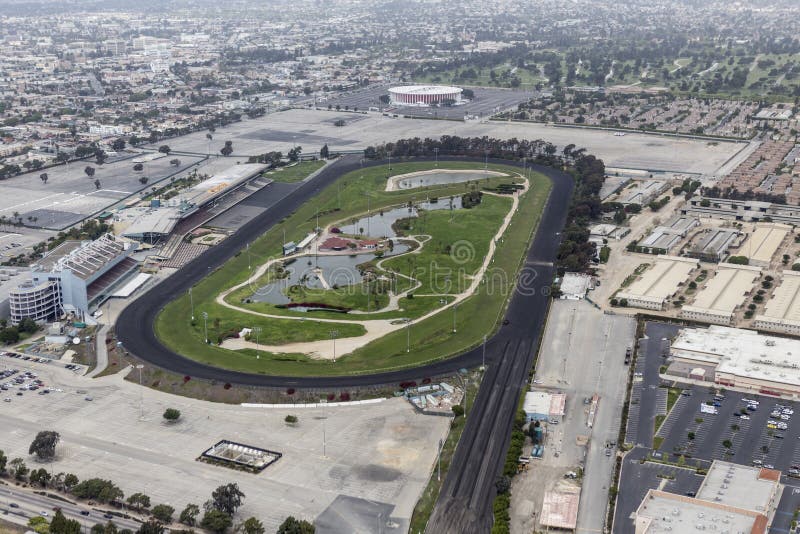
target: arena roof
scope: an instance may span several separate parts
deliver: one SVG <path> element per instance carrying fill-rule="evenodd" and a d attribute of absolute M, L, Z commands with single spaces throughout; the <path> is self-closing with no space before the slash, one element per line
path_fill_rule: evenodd
<path fill-rule="evenodd" d="M 458 93 L 462 92 L 462 89 L 454 86 L 430 85 L 410 85 L 406 86 L 400 86 L 389 88 L 389 93 L 411 94 L 418 95 L 434 95 Z"/>

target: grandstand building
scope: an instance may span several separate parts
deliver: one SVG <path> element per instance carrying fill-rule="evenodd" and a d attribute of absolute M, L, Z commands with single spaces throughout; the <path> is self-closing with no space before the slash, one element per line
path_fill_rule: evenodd
<path fill-rule="evenodd" d="M 54 249 L 31 268 L 32 280 L 25 282 L 10 292 L 9 300 L 11 320 L 17 322 L 26 317 L 39 321 L 47 321 L 66 313 L 73 313 L 83 319 L 108 297 L 138 266 L 138 262 L 129 256 L 137 248 L 131 243 L 119 240 L 111 234 L 106 234 L 93 241 L 66 241 Z"/>

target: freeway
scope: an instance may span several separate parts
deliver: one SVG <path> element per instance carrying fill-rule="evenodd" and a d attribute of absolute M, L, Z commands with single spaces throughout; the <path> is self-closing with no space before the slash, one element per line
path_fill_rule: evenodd
<path fill-rule="evenodd" d="M 79 521 L 87 530 L 100 522 L 104 524 L 111 520 L 117 527 L 135 531 L 139 529 L 141 522 L 121 517 L 118 512 L 109 507 L 109 509 L 99 509 L 84 505 L 45 496 L 28 489 L 7 486 L 3 485 L 0 489 L 0 513 L 3 519 L 16 523 L 27 524 L 28 520 L 33 517 L 47 515 L 47 519 L 51 520 L 55 508 L 60 508 L 65 517 Z"/>
<path fill-rule="evenodd" d="M 368 375 L 321 377 L 290 377 L 253 374 L 222 369 L 207 365 L 178 354 L 161 344 L 155 332 L 155 319 L 159 311 L 234 255 L 267 230 L 344 174 L 360 168 L 360 158 L 355 155 L 347 155 L 325 168 L 313 179 L 299 184 L 283 198 L 246 223 L 232 235 L 150 289 L 123 309 L 116 323 L 116 335 L 127 351 L 160 368 L 201 379 L 214 380 L 249 386 L 282 387 L 352 387 L 395 383 L 404 380 L 447 374 L 462 368 L 473 367 L 481 363 L 481 350 L 475 349 L 454 357 L 420 367 Z M 547 296 L 553 276 L 552 263 L 559 239 L 557 234 L 563 226 L 572 187 L 571 177 L 548 167 L 532 166 L 533 170 L 546 175 L 554 184 L 538 228 L 535 240 L 519 279 L 519 290 L 512 296 L 506 318 L 509 322 L 487 344 L 487 360 L 510 338 L 528 337 L 540 330 L 546 309 Z M 483 158 L 449 158 L 439 157 L 439 161 L 474 161 L 483 163 Z M 514 162 L 490 159 L 491 163 L 519 165 Z M 382 161 L 364 163 L 368 166 L 383 165 Z M 539 311 L 531 310 L 534 300 Z"/>

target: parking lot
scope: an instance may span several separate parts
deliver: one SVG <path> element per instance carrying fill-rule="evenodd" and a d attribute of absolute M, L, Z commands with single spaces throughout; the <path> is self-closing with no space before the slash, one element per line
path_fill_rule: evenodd
<path fill-rule="evenodd" d="M 632 533 L 636 530 L 630 518 L 649 488 L 659 488 L 679 494 L 693 494 L 703 478 L 693 474 L 696 468 L 707 468 L 714 459 L 746 465 L 756 465 L 778 470 L 783 473 L 782 482 L 786 485 L 771 532 L 787 532 L 793 513 L 800 504 L 800 414 L 798 403 L 759 395 L 713 389 L 706 386 L 678 387 L 679 394 L 658 432 L 654 434 L 654 427 L 658 415 L 663 415 L 662 407 L 667 390 L 658 375 L 659 367 L 667 362 L 663 357 L 668 348 L 668 339 L 677 332 L 677 326 L 650 322 L 646 326 L 644 339 L 640 341 L 635 381 L 632 390 L 626 441 L 634 447 L 625 457 L 619 485 L 620 489 L 615 516 L 615 533 Z M 668 466 L 642 461 L 651 456 L 656 460 L 669 462 L 676 465 Z"/>
<path fill-rule="evenodd" d="M 321 516 L 327 528 L 317 532 L 356 532 L 364 525 L 383 524 L 377 531 L 398 532 L 406 529 L 412 512 L 434 466 L 438 440 L 446 435 L 449 418 L 418 415 L 404 399 L 389 399 L 375 404 L 321 408 L 252 408 L 201 401 L 142 388 L 115 375 L 92 380 L 66 369 L 57 362 L 43 363 L 17 358 L 0 357 L 0 369 L 17 369 L 17 373 L 0 380 L 4 383 L 31 371 L 22 384 L 42 382 L 39 390 L 14 394 L 10 403 L 0 402 L 0 428 L 5 429 L 0 447 L 9 458 L 29 458 L 28 448 L 37 431 L 54 429 L 62 435 L 54 461 L 43 466 L 49 471 L 73 472 L 83 479 L 94 477 L 111 478 L 128 495 L 140 491 L 150 496 L 154 504 L 166 503 L 180 510 L 189 502 L 202 505 L 218 485 L 236 481 L 246 496 L 240 517 L 256 516 L 273 533 L 288 514 L 312 521 Z M 283 453 L 281 459 L 258 475 L 197 462 L 198 455 L 222 438 Z M 162 416 L 167 407 L 179 409 L 182 417 L 175 423 L 166 423 Z M 300 418 L 296 425 L 287 425 L 283 419 L 290 413 Z M 344 515 L 337 514 L 336 502 L 349 505 Z M 40 395 L 43 386 L 52 393 Z M 32 458 L 28 465 L 39 467 Z"/>

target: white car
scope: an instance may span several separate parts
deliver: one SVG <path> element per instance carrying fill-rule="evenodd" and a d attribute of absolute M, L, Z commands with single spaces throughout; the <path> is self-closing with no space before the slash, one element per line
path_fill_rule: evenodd
<path fill-rule="evenodd" d="M 780 419 L 786 421 L 790 420 L 790 415 L 785 414 L 781 414 L 783 415 L 780 415 Z"/>
<path fill-rule="evenodd" d="M 743 420 L 750 420 L 750 417 L 747 415 L 741 415 L 740 419 Z"/>
<path fill-rule="evenodd" d="M 782 412 L 783 414 L 788 415 L 793 415 L 794 413 L 795 412 L 791 409 L 784 409 Z"/>

